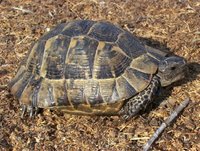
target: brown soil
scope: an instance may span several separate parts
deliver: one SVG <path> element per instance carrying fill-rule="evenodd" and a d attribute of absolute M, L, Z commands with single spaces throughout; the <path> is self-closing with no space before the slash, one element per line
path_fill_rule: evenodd
<path fill-rule="evenodd" d="M 66 21 L 76 19 L 107 20 L 119 25 L 139 37 L 143 42 L 162 50 L 169 50 L 174 53 L 186 58 L 189 64 L 189 71 L 185 79 L 163 90 L 160 97 L 147 109 L 147 112 L 128 122 L 119 122 L 118 117 L 93 117 L 69 115 L 56 111 L 45 110 L 34 119 L 20 119 L 20 106 L 18 101 L 11 96 L 7 90 L 0 88 L 0 150 L 21 150 L 25 151 L 30 150 L 102 150 L 140 150 L 143 145 L 175 107 L 186 97 L 190 97 L 191 101 L 189 105 L 174 123 L 168 127 L 153 146 L 153 150 L 185 150 L 196 151 L 200 149 L 200 107 L 199 103 L 200 95 L 200 4 L 199 0 L 165 0 L 161 1 L 153 0 L 128 0 L 124 1 L 116 0 L 85 0 L 81 1 L 75 0 L 20 0 L 16 1 L 12 0 L 0 0 L 0 85 L 6 85 L 12 78 L 16 72 L 20 62 L 30 48 L 32 43 L 38 39 L 42 34 L 57 24 Z M 27 10 L 17 10 L 22 7 Z"/>

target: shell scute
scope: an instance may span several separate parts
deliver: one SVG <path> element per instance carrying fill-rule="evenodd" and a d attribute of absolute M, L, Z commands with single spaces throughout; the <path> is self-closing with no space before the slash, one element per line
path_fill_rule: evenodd
<path fill-rule="evenodd" d="M 94 62 L 93 74 L 93 78 L 101 79 L 114 78 L 120 76 L 124 71 L 130 64 L 132 60 L 132 59 L 122 53 L 124 52 L 114 44 L 103 42 L 99 42 L 99 44 L 97 48 L 97 51 Z"/>
<path fill-rule="evenodd" d="M 75 79 L 87 79 L 92 77 L 92 73 L 93 69 L 94 60 L 98 43 L 96 40 L 85 37 L 83 38 L 78 37 L 72 39 L 70 45 L 65 63 L 65 78 L 68 79 L 72 78 Z"/>
<path fill-rule="evenodd" d="M 84 96 L 84 92 L 85 82 L 87 82 L 83 80 L 79 80 L 77 83 L 77 80 L 69 79 L 71 80 L 67 80 L 66 83 L 67 87 L 66 85 L 67 90 L 66 90 L 68 98 L 69 101 L 71 105 L 75 108 L 76 108 L 81 104 L 86 104 L 84 105 L 88 104 Z"/>
<path fill-rule="evenodd" d="M 115 84 L 115 80 L 114 78 L 112 79 L 103 79 L 99 80 L 99 84 L 100 92 L 103 102 L 108 103 L 113 103 L 117 100 L 116 97 L 118 97 L 114 94 L 115 96 L 113 96 L 114 91 L 115 91 L 116 83 Z M 112 99 L 112 95 L 113 97 Z"/>
<path fill-rule="evenodd" d="M 61 33 L 63 29 L 67 26 L 68 23 L 62 23 L 58 25 L 45 34 L 40 38 L 40 40 L 44 40 L 45 41 L 55 36 L 56 36 Z"/>
<path fill-rule="evenodd" d="M 112 47 L 112 44 L 105 43 L 103 42 L 99 42 L 99 44 L 96 51 L 97 51 L 95 57 L 93 71 L 93 78 L 102 79 L 100 78 L 104 79 L 109 78 L 113 78 L 112 69 L 110 65 L 109 66 L 110 61 L 110 57 L 109 59 L 110 54 L 109 54 Z"/>
<path fill-rule="evenodd" d="M 76 20 L 78 21 L 74 21 L 70 22 L 63 28 L 61 33 L 64 35 L 70 36 L 71 37 L 75 36 L 84 35 L 88 32 L 94 23 L 93 21 L 85 20 Z"/>
<path fill-rule="evenodd" d="M 65 61 L 66 57 L 67 50 L 69 46 L 70 40 L 70 38 L 62 35 L 58 35 L 54 37 L 53 37 L 46 41 L 45 45 L 44 52 L 43 56 L 41 56 L 42 60 L 40 72 L 41 72 L 40 75 L 49 79 L 59 79 L 63 78 L 64 74 Z"/>
<path fill-rule="evenodd" d="M 116 42 L 119 46 L 126 54 L 126 55 L 131 57 L 132 58 L 136 58 L 145 53 L 146 53 L 146 49 L 145 48 L 134 36 L 127 32 L 124 32 L 120 34 L 118 40 Z"/>
<path fill-rule="evenodd" d="M 117 91 L 119 95 L 122 100 L 121 101 L 126 99 L 130 97 L 131 96 L 135 95 L 137 93 L 137 89 L 136 91 L 132 85 L 131 87 L 131 84 L 122 76 L 120 76 L 120 77 L 116 79 L 116 85 Z"/>
<path fill-rule="evenodd" d="M 113 42 L 115 42 L 117 40 L 118 36 L 122 31 L 121 29 L 115 26 L 113 26 L 113 24 L 106 22 L 98 22 L 94 24 L 88 33 L 89 36 L 96 39 L 100 41 Z"/>
<path fill-rule="evenodd" d="M 139 57 L 133 60 L 131 64 L 130 63 L 130 67 L 135 69 L 144 73 L 153 74 L 157 71 L 157 66 L 158 68 L 157 61 L 156 62 L 154 58 L 152 58 L 146 54 L 145 54 L 143 55 L 142 55 Z"/>
<path fill-rule="evenodd" d="M 127 68 L 124 74 L 122 75 L 133 88 L 138 92 L 140 92 L 146 88 L 144 87 L 147 87 L 152 77 L 151 74 L 147 74 L 131 68 Z"/>
<path fill-rule="evenodd" d="M 100 92 L 99 82 L 95 80 L 89 80 L 85 86 L 84 93 L 86 99 L 91 106 L 95 106 L 94 105 L 103 103 L 103 99 Z"/>

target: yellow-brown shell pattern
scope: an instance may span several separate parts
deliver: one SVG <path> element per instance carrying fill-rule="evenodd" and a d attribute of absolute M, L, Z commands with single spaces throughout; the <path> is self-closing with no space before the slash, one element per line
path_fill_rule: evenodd
<path fill-rule="evenodd" d="M 19 99 L 22 104 L 30 104 L 33 102 L 37 102 L 36 106 L 43 108 L 53 107 L 62 109 L 69 113 L 86 114 L 115 114 L 121 107 L 125 100 L 132 97 L 146 88 L 151 80 L 153 74 L 156 73 L 159 59 L 151 55 L 141 43 L 130 33 L 108 22 L 98 22 L 86 20 L 78 20 L 65 23 L 59 25 L 39 39 L 35 44 L 28 55 L 27 59 L 20 67 L 17 74 L 9 85 L 12 93 Z"/>

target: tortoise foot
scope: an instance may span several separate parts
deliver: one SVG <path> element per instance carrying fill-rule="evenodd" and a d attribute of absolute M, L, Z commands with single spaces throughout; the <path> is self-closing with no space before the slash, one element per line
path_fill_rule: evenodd
<path fill-rule="evenodd" d="M 128 104 L 120 110 L 119 113 L 120 114 L 122 119 L 126 121 L 128 121 L 133 117 L 137 115 L 140 110 L 139 108 L 134 108 L 133 106 L 129 106 Z M 130 107 L 127 107 L 128 106 Z"/>
<path fill-rule="evenodd" d="M 21 118 L 23 118 L 27 115 L 29 115 L 30 119 L 31 118 L 37 115 L 37 114 L 39 110 L 39 109 L 40 108 L 31 106 L 25 105 L 23 104 L 21 107 L 22 113 L 21 114 Z"/>
<path fill-rule="evenodd" d="M 137 95 L 132 98 L 129 99 L 119 112 L 120 115 L 122 115 L 122 117 L 124 120 L 128 120 L 136 115 L 141 111 L 144 111 L 146 108 L 148 104 L 152 102 L 153 98 L 156 94 L 158 91 L 160 86 L 159 79 L 157 76 L 154 76 L 149 86 L 144 90 Z"/>

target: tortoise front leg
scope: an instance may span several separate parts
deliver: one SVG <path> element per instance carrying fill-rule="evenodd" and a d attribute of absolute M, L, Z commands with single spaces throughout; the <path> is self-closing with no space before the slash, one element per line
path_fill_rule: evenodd
<path fill-rule="evenodd" d="M 160 77 L 154 76 L 148 87 L 137 95 L 128 100 L 119 112 L 120 115 L 122 115 L 122 118 L 126 120 L 127 120 L 134 116 L 141 110 L 145 109 L 148 104 L 151 103 L 154 97 L 158 91 L 160 87 L 160 83 L 159 78 Z"/>

